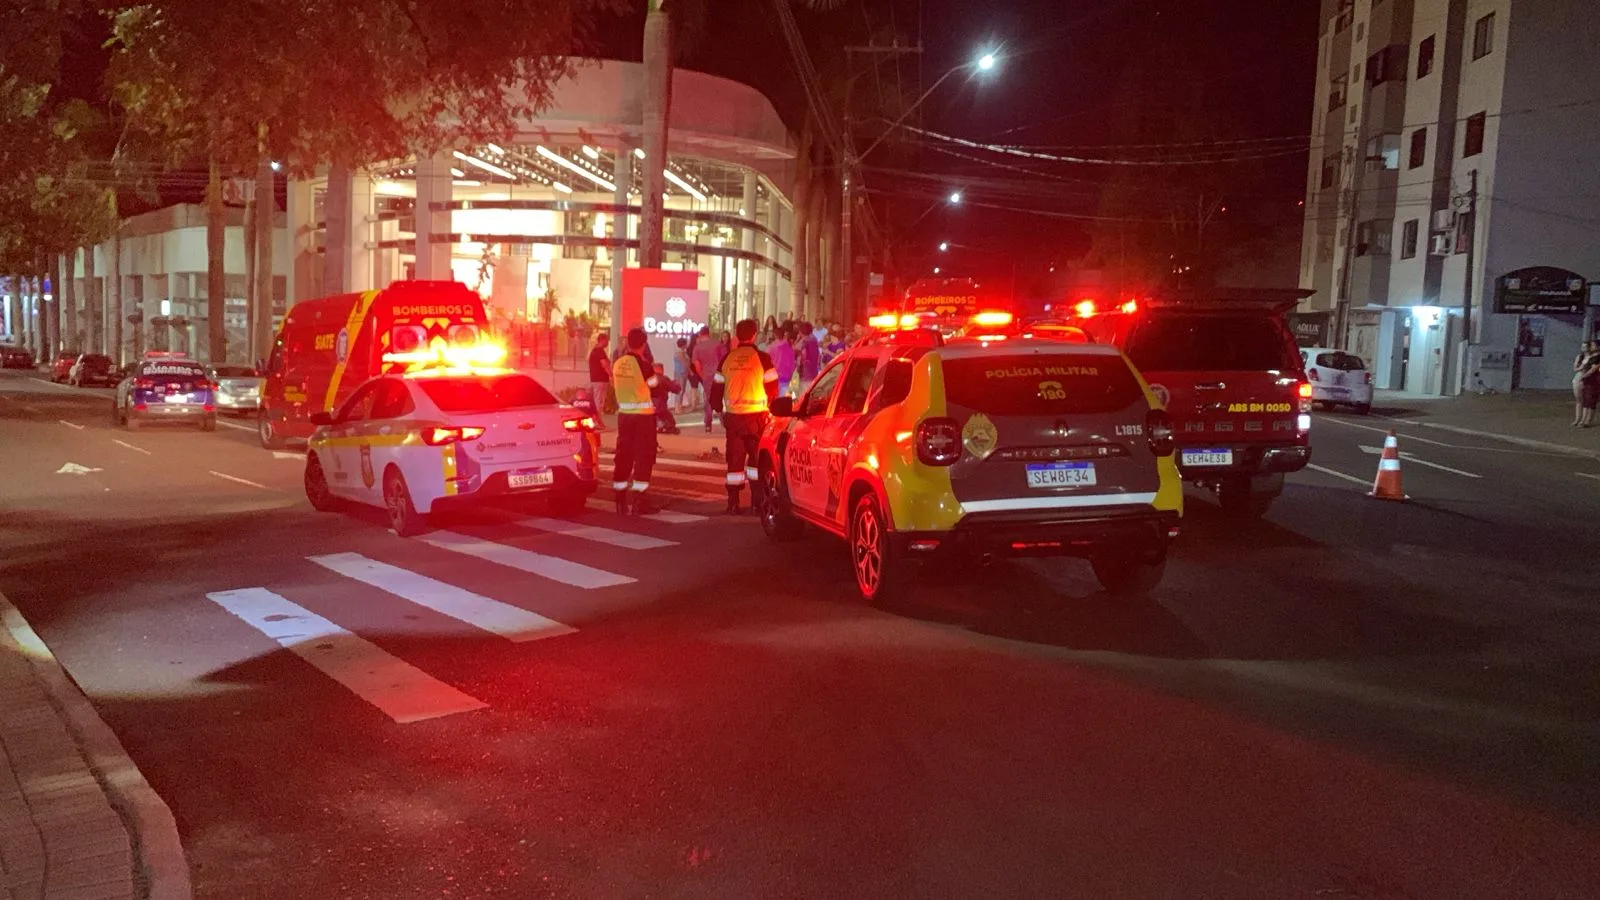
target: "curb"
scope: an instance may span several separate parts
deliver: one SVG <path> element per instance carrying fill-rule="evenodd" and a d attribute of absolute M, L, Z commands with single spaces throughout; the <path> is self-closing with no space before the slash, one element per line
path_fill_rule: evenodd
<path fill-rule="evenodd" d="M 67 727 L 127 829 L 136 866 L 135 884 L 143 886 L 146 900 L 190 900 L 192 893 L 188 868 L 171 811 L 129 757 L 116 736 L 95 711 L 90 701 L 15 606 L 0 592 L 0 621 L 30 656 L 30 662 L 43 687 L 61 713 Z"/>
<path fill-rule="evenodd" d="M 1403 424 L 1436 429 L 1452 433 L 1498 440 L 1535 449 L 1566 455 L 1600 460 L 1600 450 L 1588 450 L 1558 443 L 1514 436 L 1489 431 L 1421 421 L 1394 418 L 1393 421 Z"/>

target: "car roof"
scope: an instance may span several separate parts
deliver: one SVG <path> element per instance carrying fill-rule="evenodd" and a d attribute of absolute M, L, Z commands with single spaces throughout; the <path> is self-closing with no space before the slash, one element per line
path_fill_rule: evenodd
<path fill-rule="evenodd" d="M 1121 351 L 1115 345 L 1046 340 L 1040 341 L 1024 340 L 996 342 L 973 339 L 955 339 L 942 346 L 931 350 L 944 358 L 957 359 L 988 356 L 1057 355 L 1066 354 L 1122 357 Z"/>

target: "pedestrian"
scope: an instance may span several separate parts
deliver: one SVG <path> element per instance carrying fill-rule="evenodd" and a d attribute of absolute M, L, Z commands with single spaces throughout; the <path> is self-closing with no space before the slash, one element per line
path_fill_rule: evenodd
<path fill-rule="evenodd" d="M 772 360 L 778 376 L 777 383 L 777 394 L 788 396 L 795 367 L 795 353 L 791 335 L 786 327 L 780 326 L 766 351 Z"/>
<path fill-rule="evenodd" d="M 775 316 L 769 315 L 766 319 L 761 331 L 761 335 L 759 345 L 770 352 L 770 347 L 772 343 L 778 339 L 779 333 L 778 325 Z"/>
<path fill-rule="evenodd" d="M 655 363 L 654 368 L 656 383 L 651 386 L 651 393 L 656 419 L 657 433 L 675 434 L 680 433 L 671 409 L 670 394 L 681 393 L 682 383 L 666 376 L 663 363 Z"/>
<path fill-rule="evenodd" d="M 713 380 L 724 385 L 726 410 L 723 420 L 725 430 L 726 484 L 728 497 L 727 514 L 740 514 L 740 495 L 745 484 L 751 483 L 752 508 L 759 510 L 765 500 L 757 465 L 757 448 L 769 416 L 770 402 L 777 390 L 778 374 L 769 355 L 755 346 L 759 326 L 754 319 L 744 319 L 735 326 L 738 344 L 723 361 Z"/>
<path fill-rule="evenodd" d="M 612 378 L 612 363 L 608 355 L 609 333 L 601 331 L 597 336 L 588 358 L 591 397 L 594 403 L 594 417 L 597 430 L 605 430 L 603 415 L 609 386 Z"/>
<path fill-rule="evenodd" d="M 1593 427 L 1596 408 L 1600 403 L 1600 342 L 1592 340 L 1586 342 L 1574 362 L 1574 374 L 1573 385 L 1576 402 L 1575 418 L 1572 426 L 1586 428 Z"/>
<path fill-rule="evenodd" d="M 801 384 L 802 388 L 812 382 L 818 375 L 821 363 L 820 342 L 816 334 L 816 330 L 810 322 L 801 322 L 800 327 L 800 337 L 797 346 Z"/>
<path fill-rule="evenodd" d="M 692 368 L 704 387 L 705 399 L 703 420 L 706 433 L 711 433 L 714 413 L 720 412 L 721 396 L 721 386 L 714 381 L 714 376 L 719 369 L 726 353 L 721 342 L 712 339 L 708 327 L 703 326 L 699 331 L 691 357 Z"/>
<path fill-rule="evenodd" d="M 675 410 L 680 413 L 689 409 L 697 386 L 692 379 L 687 337 L 677 339 L 673 360 L 673 378 L 680 386 Z"/>
<path fill-rule="evenodd" d="M 657 449 L 654 425 L 655 407 L 651 392 L 661 381 L 654 373 L 654 366 L 643 360 L 647 337 L 643 329 L 635 327 L 627 332 L 625 353 L 612 365 L 612 383 L 618 402 L 617 437 L 614 453 L 613 485 L 617 512 L 622 515 L 645 515 L 659 511 L 647 494 Z"/>

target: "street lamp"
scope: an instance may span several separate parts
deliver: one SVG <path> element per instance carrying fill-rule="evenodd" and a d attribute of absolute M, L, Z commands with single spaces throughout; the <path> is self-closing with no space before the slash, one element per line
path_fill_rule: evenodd
<path fill-rule="evenodd" d="M 948 199 L 951 204 L 960 204 L 962 201 L 962 193 L 959 191 L 955 191 L 950 194 Z"/>
<path fill-rule="evenodd" d="M 949 242 L 946 241 L 939 244 L 938 248 L 941 252 L 948 251 L 949 247 Z"/>
<path fill-rule="evenodd" d="M 936 275 L 941 274 L 941 267 L 935 266 L 932 271 Z"/>
<path fill-rule="evenodd" d="M 993 70 L 998 62 L 997 54 L 989 52 L 975 60 L 955 66 L 945 72 L 885 130 L 883 134 L 866 149 L 853 157 L 858 161 L 868 156 L 872 151 L 897 130 L 899 126 L 919 108 L 943 82 L 959 72 L 973 70 L 984 72 Z"/>
<path fill-rule="evenodd" d="M 993 69 L 997 61 L 995 54 L 991 53 L 985 53 L 978 61 L 977 66 L 979 70 L 986 71 Z"/>

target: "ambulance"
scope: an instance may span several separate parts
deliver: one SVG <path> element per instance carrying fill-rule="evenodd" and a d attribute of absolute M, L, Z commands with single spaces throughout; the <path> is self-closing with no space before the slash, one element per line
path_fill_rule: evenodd
<path fill-rule="evenodd" d="M 398 281 L 380 290 L 343 294 L 297 303 L 288 311 L 265 367 L 258 426 L 261 446 L 281 450 L 290 440 L 303 441 L 313 433 L 312 416 L 334 410 L 362 383 L 377 375 L 401 373 L 418 364 L 430 364 L 447 355 L 466 365 L 499 365 L 505 360 L 505 348 L 492 339 L 488 314 L 479 295 L 456 281 Z"/>

